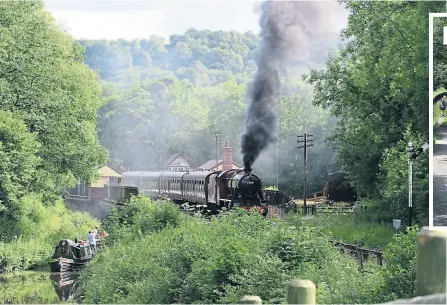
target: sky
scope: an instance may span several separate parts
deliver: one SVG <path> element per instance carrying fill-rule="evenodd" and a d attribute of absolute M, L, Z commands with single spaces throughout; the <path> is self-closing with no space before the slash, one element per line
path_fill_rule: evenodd
<path fill-rule="evenodd" d="M 259 1 L 242 0 L 212 1 L 195 1 L 191 0 L 177 1 L 168 0 L 162 1 L 117 1 L 95 0 L 91 1 L 71 0 L 44 0 L 47 9 L 56 19 L 76 39 L 124 39 L 128 40 L 146 38 L 152 35 L 162 36 L 167 38 L 173 34 L 183 34 L 188 28 L 216 30 L 235 30 L 241 32 L 251 31 L 255 34 L 259 34 L 258 15 L 255 8 Z M 333 1 L 329 6 L 333 13 L 334 31 L 339 31 L 346 26 L 347 18 L 347 12 Z"/>

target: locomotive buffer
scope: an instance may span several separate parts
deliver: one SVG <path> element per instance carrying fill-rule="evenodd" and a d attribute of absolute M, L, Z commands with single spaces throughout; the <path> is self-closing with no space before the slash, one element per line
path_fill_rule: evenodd
<path fill-rule="evenodd" d="M 297 136 L 298 140 L 297 141 L 300 145 L 296 147 L 299 149 L 304 148 L 304 181 L 303 210 L 303 215 L 307 215 L 307 203 L 306 199 L 307 195 L 307 148 L 313 146 L 313 144 L 308 144 L 312 142 L 313 142 L 313 135 L 307 134 L 308 133 L 304 133 L 304 135 L 299 135 Z"/>

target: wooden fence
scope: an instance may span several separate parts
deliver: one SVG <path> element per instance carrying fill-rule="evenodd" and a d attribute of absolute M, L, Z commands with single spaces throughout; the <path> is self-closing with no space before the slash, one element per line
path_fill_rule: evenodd
<path fill-rule="evenodd" d="M 354 210 L 353 207 L 335 207 L 325 206 L 323 207 L 321 206 L 310 205 L 305 208 L 302 206 L 298 208 L 298 212 L 300 210 L 303 215 L 307 208 L 307 215 L 324 214 L 341 214 L 350 215 L 354 214 Z"/>
<path fill-rule="evenodd" d="M 398 300 L 384 304 L 447 304 L 446 284 L 447 286 L 446 277 L 447 272 L 446 267 L 447 232 L 438 230 L 429 230 L 428 227 L 423 227 L 418 233 L 416 239 L 418 259 L 416 270 L 416 298 L 405 300 Z M 316 286 L 312 281 L 296 279 L 291 281 L 288 285 L 286 300 L 286 304 L 316 304 Z M 241 304 L 262 304 L 261 298 L 257 296 L 244 296 L 241 301 Z"/>
<path fill-rule="evenodd" d="M 352 254 L 356 256 L 357 261 L 359 265 L 359 270 L 362 270 L 364 265 L 365 260 L 368 260 L 371 256 L 375 256 L 377 261 L 378 265 L 382 266 L 383 257 L 383 253 L 380 251 L 373 249 L 362 248 L 361 246 L 349 244 L 337 241 L 330 240 L 331 243 L 335 246 L 339 248 L 344 251 L 350 252 Z"/>

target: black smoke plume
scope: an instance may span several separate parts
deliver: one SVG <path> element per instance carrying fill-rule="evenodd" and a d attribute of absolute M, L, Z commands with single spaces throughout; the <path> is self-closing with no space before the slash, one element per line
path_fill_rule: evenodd
<path fill-rule="evenodd" d="M 241 139 L 241 144 L 244 166 L 249 172 L 253 163 L 268 145 L 277 141 L 277 127 L 276 106 L 280 92 L 280 72 L 291 59 L 305 59 L 309 54 L 308 40 L 311 35 L 325 29 L 321 26 L 328 24 L 326 19 L 329 7 L 323 8 L 323 4 L 328 6 L 328 2 L 302 1 L 293 1 L 289 2 L 283 1 L 267 1 L 262 4 L 260 21 L 261 31 L 261 43 L 257 63 L 257 71 L 249 92 L 250 103 L 246 114 L 245 129 Z"/>

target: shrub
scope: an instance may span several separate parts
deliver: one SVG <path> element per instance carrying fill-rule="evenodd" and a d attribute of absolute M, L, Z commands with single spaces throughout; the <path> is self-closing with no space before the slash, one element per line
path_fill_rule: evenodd
<path fill-rule="evenodd" d="M 36 135 L 29 132 L 27 127 L 22 119 L 17 115 L 11 112 L 0 110 L 0 217 L 14 212 L 14 204 L 18 198 L 22 196 L 31 189 L 32 182 L 35 177 L 36 166 L 39 164 L 40 160 L 37 156 L 39 145 L 36 139 Z"/>
<path fill-rule="evenodd" d="M 395 235 L 392 241 L 384 250 L 385 267 L 382 271 L 385 282 L 383 288 L 384 301 L 393 300 L 397 298 L 411 298 L 415 296 L 416 263 L 417 262 L 416 237 L 418 230 L 417 226 L 406 228 L 406 231 Z"/>
<path fill-rule="evenodd" d="M 87 266 L 82 275 L 80 289 L 77 293 L 77 300 L 88 303 L 237 303 L 246 294 L 255 294 L 260 296 L 265 303 L 279 303 L 285 300 L 287 281 L 296 277 L 313 279 L 318 286 L 318 300 L 327 303 L 341 302 L 348 303 L 372 299 L 380 282 L 376 274 L 361 274 L 354 259 L 341 253 L 329 244 L 327 237 L 320 235 L 316 229 L 307 229 L 301 226 L 294 228 L 280 220 L 266 220 L 257 213 L 249 214 L 240 210 L 226 216 L 208 221 L 183 215 L 176 216 L 178 211 L 174 205 L 167 202 L 161 203 L 135 198 L 130 219 L 121 219 L 127 230 L 126 236 L 120 236 L 126 241 L 117 243 L 103 252 Z M 126 221 L 133 223 L 134 227 L 126 225 Z M 121 215 L 127 214 L 124 208 Z"/>
<path fill-rule="evenodd" d="M 178 226 L 183 215 L 177 206 L 166 200 L 154 202 L 144 196 L 133 196 L 127 205 L 120 209 L 114 209 L 104 221 L 103 224 L 104 229 L 109 233 L 109 240 L 112 245 L 118 241 L 123 242 L 123 239 L 144 235 L 151 232 L 161 230 L 166 227 L 171 226 Z"/>

